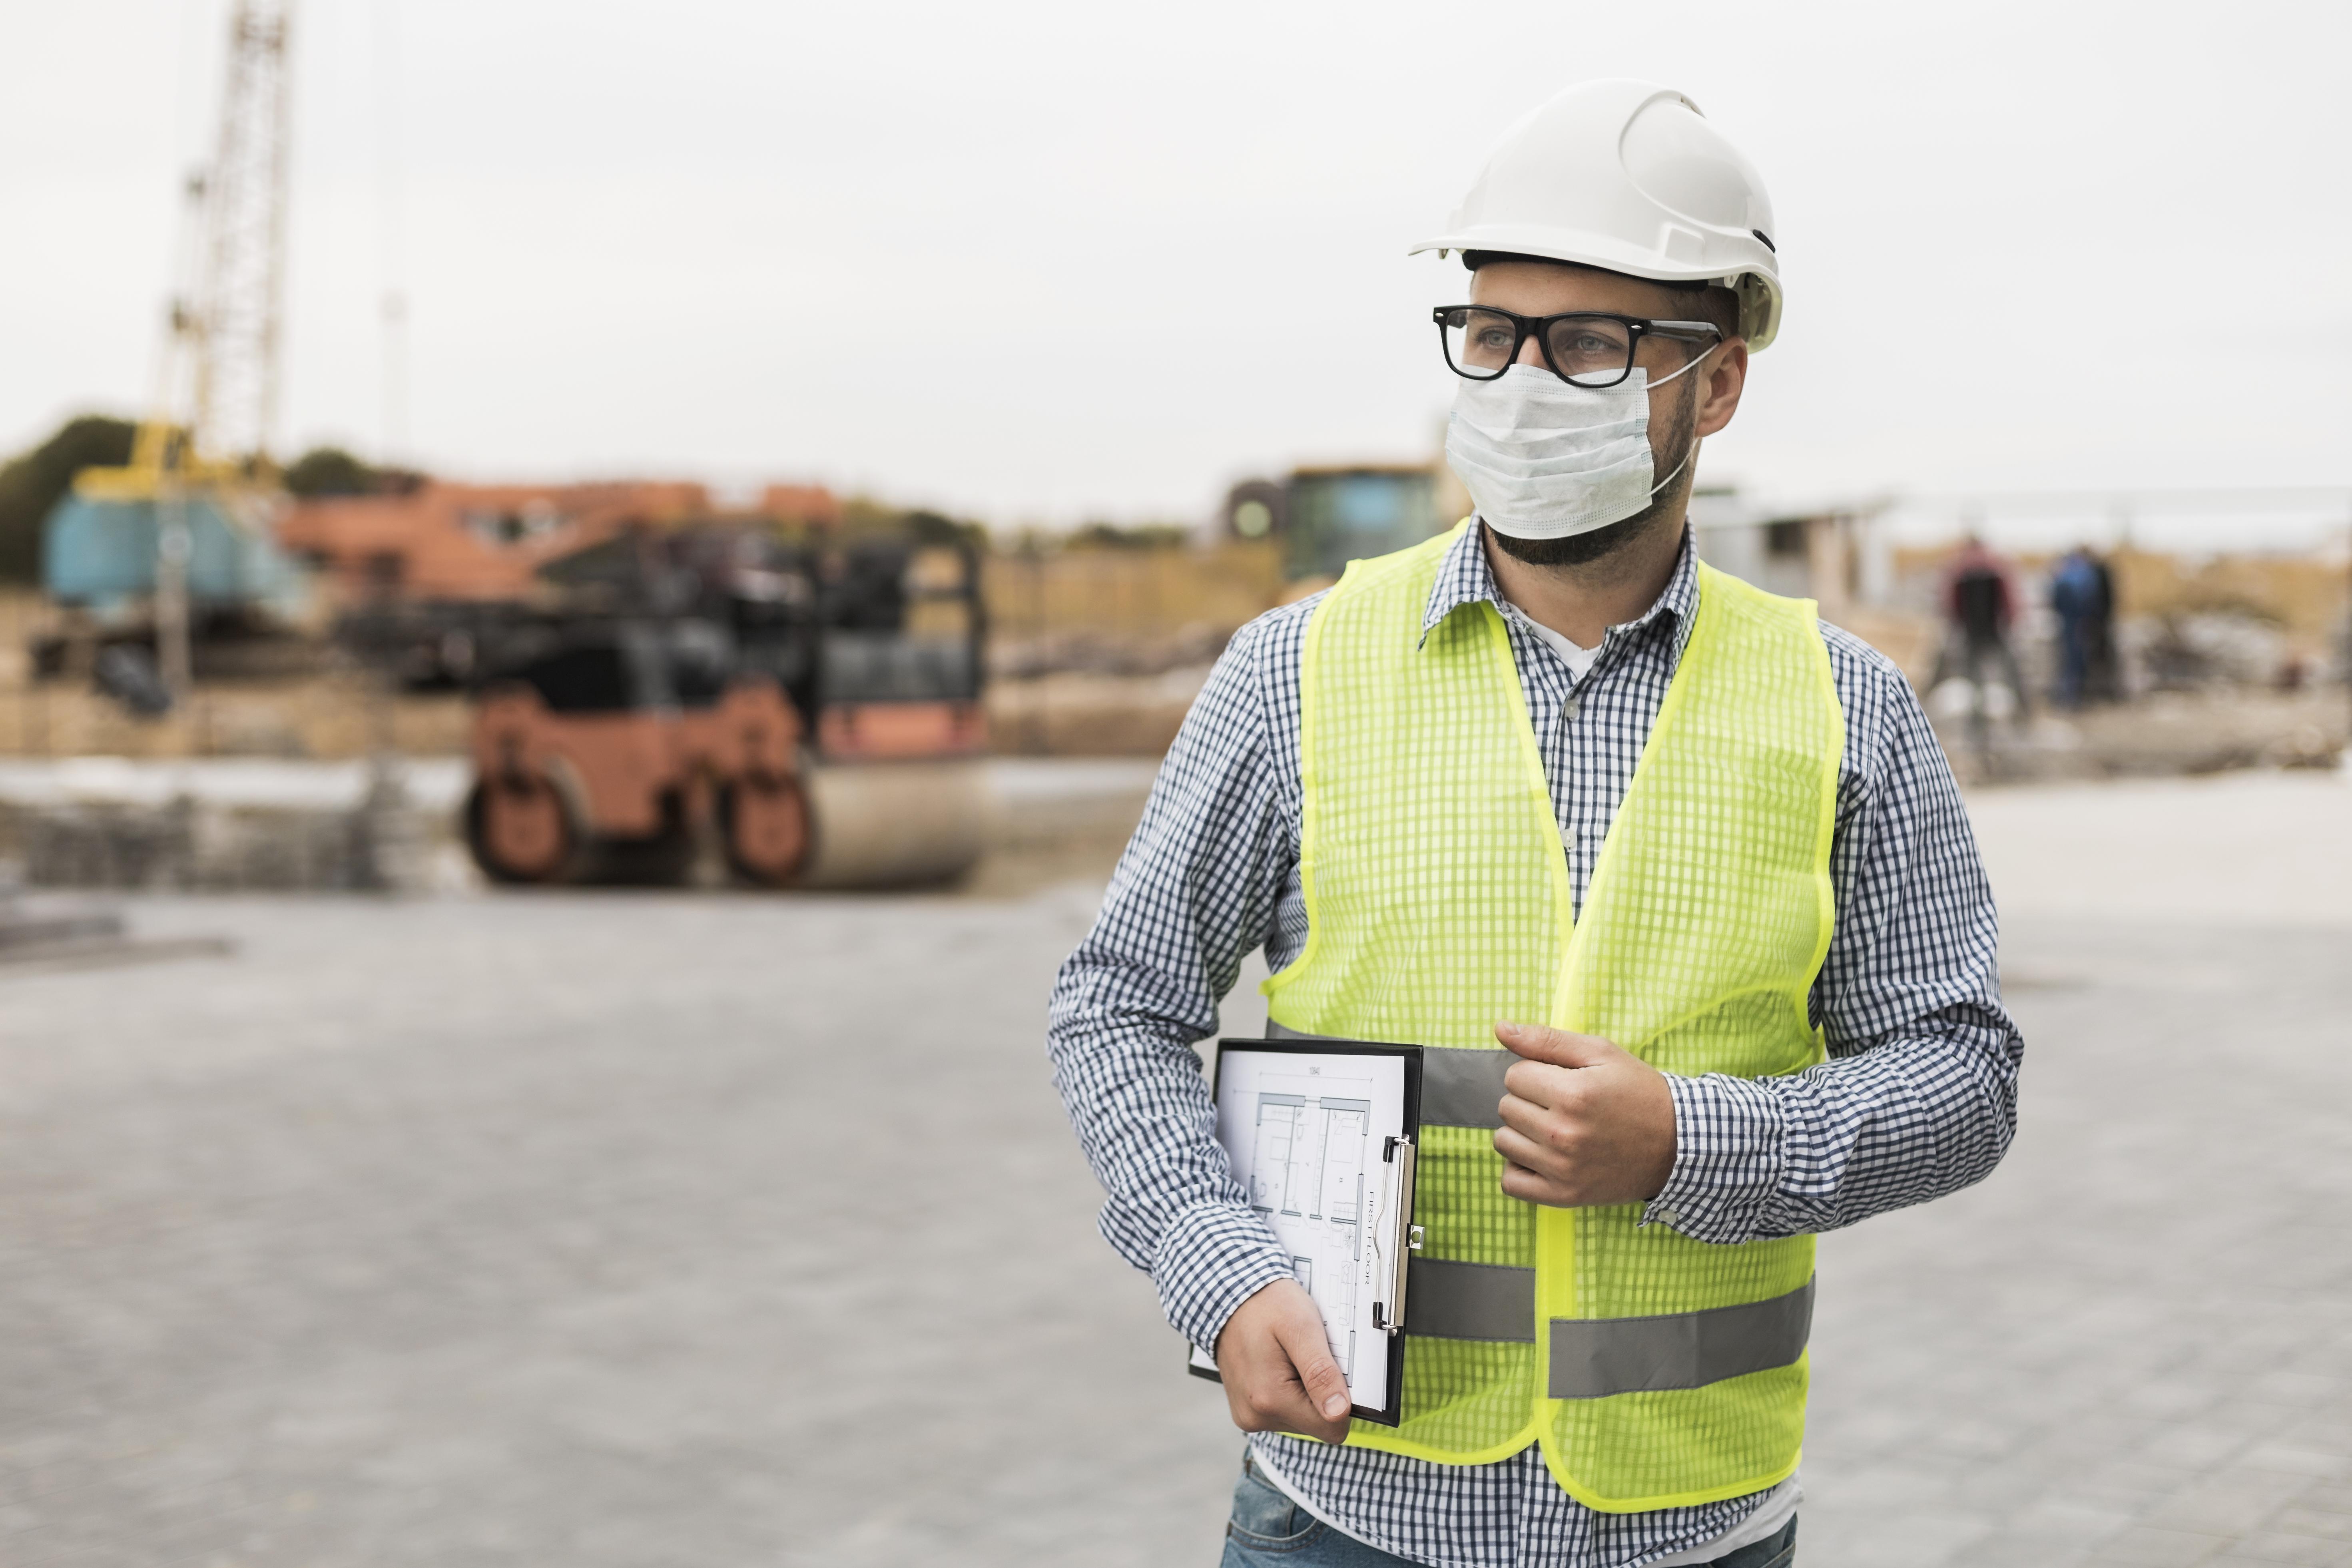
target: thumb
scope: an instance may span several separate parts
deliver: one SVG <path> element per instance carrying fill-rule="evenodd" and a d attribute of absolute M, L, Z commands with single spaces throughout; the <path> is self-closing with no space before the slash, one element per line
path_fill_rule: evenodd
<path fill-rule="evenodd" d="M 1606 1038 L 1534 1025 L 1505 1022 L 1496 1024 L 1495 1031 L 1499 1041 L 1524 1058 L 1566 1068 L 1585 1068 L 1601 1065 L 1622 1058 L 1626 1053 Z"/>
<path fill-rule="evenodd" d="M 1349 1415 L 1352 1405 L 1345 1379 L 1332 1354 L 1318 1311 L 1304 1319 L 1287 1318 L 1277 1326 L 1277 1337 L 1297 1372 L 1311 1405 L 1328 1421 L 1340 1421 Z"/>

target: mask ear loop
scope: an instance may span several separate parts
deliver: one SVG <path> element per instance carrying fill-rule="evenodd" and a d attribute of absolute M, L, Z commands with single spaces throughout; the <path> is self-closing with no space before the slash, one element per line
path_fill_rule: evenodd
<path fill-rule="evenodd" d="M 1727 340 L 1719 339 L 1699 355 L 1696 356 L 1684 366 L 1655 381 L 1645 382 L 1645 389 L 1652 390 L 1670 384 L 1691 371 L 1696 369 L 1718 349 L 1724 347 Z"/>
<path fill-rule="evenodd" d="M 1664 489 L 1675 482 L 1694 459 L 1703 438 L 1695 435 L 1686 449 L 1685 456 L 1670 472 L 1650 488 L 1649 495 L 1653 500 Z M 1681 368 L 1656 382 L 1646 384 L 1645 391 L 1667 384 L 1699 365 L 1718 348 L 1724 346 L 1723 341 L 1719 341 Z"/>
<path fill-rule="evenodd" d="M 1700 438 L 1695 437 L 1682 459 L 1675 468 L 1651 488 L 1648 493 L 1650 498 L 1654 499 L 1660 491 L 1671 485 L 1693 461 L 1700 445 Z"/>

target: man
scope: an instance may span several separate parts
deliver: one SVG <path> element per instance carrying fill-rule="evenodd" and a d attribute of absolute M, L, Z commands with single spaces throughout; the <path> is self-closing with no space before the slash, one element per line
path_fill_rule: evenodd
<path fill-rule="evenodd" d="M 1176 740 L 1094 929 L 1061 973 L 1049 1023 L 1056 1081 L 1108 1198 L 1101 1226 L 1116 1248 L 1153 1277 L 1171 1322 L 1216 1358 L 1235 1424 L 1251 1433 L 1224 1552 L 1234 1565 L 1788 1564 L 1793 1559 L 1814 1234 L 1981 1179 L 2011 1138 L 2021 1042 L 1996 994 L 1994 911 L 1951 776 L 1910 691 L 1887 660 L 1812 615 L 1699 565 L 1684 522 L 1699 441 L 1727 425 L 1781 309 L 1769 208 L 1754 173 L 1679 93 L 1636 81 L 1572 87 L 1510 132 L 1435 249 L 1465 253 L 1471 302 L 1437 312 L 1444 353 L 1460 387 L 1447 451 L 1477 510 L 1448 537 L 1353 568 L 1337 588 L 1256 619 L 1235 637 Z M 1355 1423 L 1315 1304 L 1228 1168 L 1192 1043 L 1210 1033 L 1245 953 L 1265 946 L 1270 1031 L 1427 1046 L 1418 1219 L 1428 1232 L 1407 1296 L 1402 1424 Z"/>
<path fill-rule="evenodd" d="M 2023 680 L 2010 637 L 2017 600 L 2008 563 L 1973 532 L 1966 536 L 1946 569 L 1943 595 L 1948 636 L 1930 689 L 1954 675 L 1986 691 L 1985 668 L 1989 663 L 2011 693 L 2013 717 L 2021 718 L 2029 707 Z"/>
<path fill-rule="evenodd" d="M 2120 672 L 2115 633 L 2116 589 L 2113 570 L 2108 559 L 2087 548 L 2084 551 L 2091 568 L 2094 580 L 2094 607 L 2088 630 L 2090 652 L 2087 696 L 2094 702 L 2114 702 L 2121 700 Z"/>
<path fill-rule="evenodd" d="M 2088 546 L 2077 546 L 2063 557 L 2052 574 L 2048 591 L 2049 604 L 2059 623 L 2059 666 L 2053 696 L 2057 707 L 2076 710 L 2094 698 L 2093 678 L 2108 611 L 2105 574 Z"/>

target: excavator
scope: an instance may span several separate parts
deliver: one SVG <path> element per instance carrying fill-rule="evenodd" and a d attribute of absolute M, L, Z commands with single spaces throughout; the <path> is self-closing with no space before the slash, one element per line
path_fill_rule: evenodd
<path fill-rule="evenodd" d="M 977 861 L 985 842 L 983 634 L 978 553 L 970 544 L 888 537 L 791 542 L 752 524 L 710 523 L 665 530 L 634 530 L 549 564 L 541 573 L 558 606 L 506 641 L 475 694 L 471 744 L 475 778 L 464 805 L 467 843 L 481 871 L 499 884 L 691 881 L 711 846 L 734 880 L 764 888 L 861 888 L 948 881 Z"/>

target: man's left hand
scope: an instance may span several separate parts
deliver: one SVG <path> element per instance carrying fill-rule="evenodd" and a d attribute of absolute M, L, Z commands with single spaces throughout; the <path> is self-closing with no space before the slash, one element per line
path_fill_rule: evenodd
<path fill-rule="evenodd" d="M 1677 1141 L 1674 1103 L 1664 1075 L 1606 1039 L 1533 1025 L 1497 1024 L 1496 1038 L 1524 1059 L 1509 1068 L 1495 1146 L 1507 1163 L 1501 1183 L 1505 1194 L 1531 1202 L 1565 1208 L 1648 1202 L 1662 1190 L 1673 1168 Z"/>

